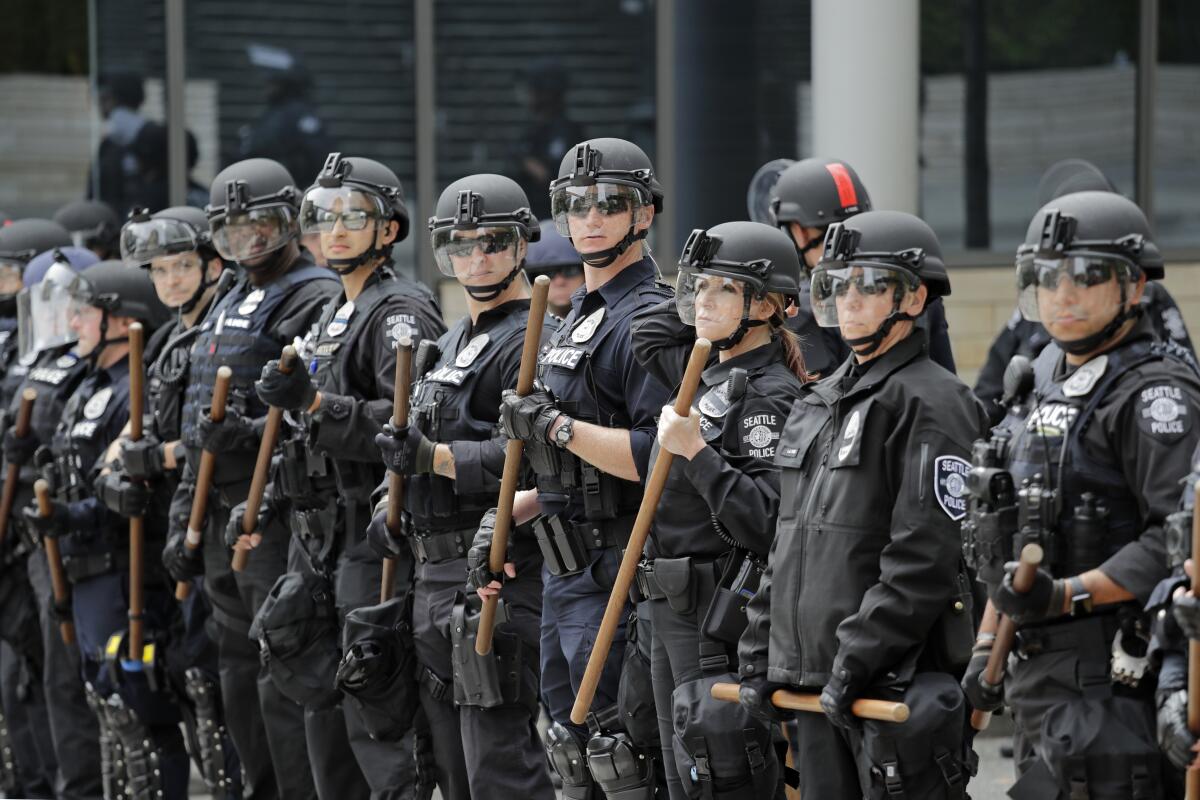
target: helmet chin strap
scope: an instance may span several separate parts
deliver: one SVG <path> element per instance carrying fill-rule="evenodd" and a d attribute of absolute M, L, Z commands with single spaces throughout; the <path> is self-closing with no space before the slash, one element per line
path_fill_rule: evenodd
<path fill-rule="evenodd" d="M 522 262 L 519 262 L 514 268 L 502 281 L 493 284 L 477 286 L 462 285 L 468 294 L 474 299 L 481 302 L 488 302 L 495 299 L 509 287 L 521 271 Z"/>
<path fill-rule="evenodd" d="M 903 321 L 915 321 L 916 317 L 900 310 L 900 304 L 905 291 L 902 287 L 897 287 L 895 291 L 892 313 L 882 322 L 875 332 L 869 335 L 852 339 L 843 339 L 857 355 L 870 355 L 877 351 L 896 323 Z"/>
<path fill-rule="evenodd" d="M 191 312 L 195 309 L 205 293 L 208 289 L 219 281 L 219 277 L 215 280 L 209 280 L 208 275 L 208 264 L 202 265 L 201 282 L 191 297 L 177 308 L 181 314 L 187 314 Z"/>
<path fill-rule="evenodd" d="M 596 268 L 604 268 L 611 265 L 626 252 L 631 245 L 646 238 L 648 234 L 648 229 L 644 229 L 640 232 L 636 230 L 636 224 L 631 224 L 628 232 L 615 246 L 599 251 L 580 255 L 582 261 L 589 266 Z"/>
<path fill-rule="evenodd" d="M 378 245 L 379 230 L 370 248 L 357 256 L 346 259 L 327 258 L 326 263 L 340 275 L 349 275 L 362 266 L 376 259 L 386 260 L 391 253 L 392 244 Z"/>
<path fill-rule="evenodd" d="M 720 339 L 711 341 L 712 347 L 719 351 L 729 350 L 738 345 L 751 328 L 767 324 L 766 320 L 750 320 L 749 313 L 752 297 L 750 293 L 743 289 L 744 302 L 742 316 L 738 326 L 730 335 Z"/>

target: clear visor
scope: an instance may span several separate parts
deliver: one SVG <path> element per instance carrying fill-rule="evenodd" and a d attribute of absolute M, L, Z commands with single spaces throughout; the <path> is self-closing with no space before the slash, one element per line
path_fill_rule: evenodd
<path fill-rule="evenodd" d="M 41 282 L 23 290 L 18 296 L 18 326 L 20 357 L 26 360 L 44 351 L 74 342 L 77 338 L 68 326 L 73 302 L 71 291 L 79 276 L 66 265 L 57 263 L 52 265 Z"/>
<path fill-rule="evenodd" d="M 551 211 L 556 228 L 561 235 L 570 237 L 569 218 L 583 219 L 587 217 L 593 209 L 603 216 L 610 216 L 634 211 L 641 206 L 641 196 L 637 190 L 628 185 L 609 183 L 599 183 L 589 186 L 562 186 L 551 193 Z"/>
<path fill-rule="evenodd" d="M 518 227 L 513 225 L 497 226 L 486 226 L 470 229 L 441 228 L 433 230 L 431 237 L 436 263 L 442 274 L 458 279 L 460 283 L 470 286 L 485 286 L 502 282 L 519 264 L 519 243 L 522 237 Z"/>
<path fill-rule="evenodd" d="M 1110 254 L 1080 254 L 1044 258 L 1035 254 L 1018 254 L 1016 266 L 1019 308 L 1025 319 L 1037 322 L 1058 319 L 1068 319 L 1079 322 L 1089 319 L 1110 319 L 1121 310 L 1134 271 L 1130 262 Z M 1110 283 L 1108 292 L 1097 288 Z"/>
<path fill-rule="evenodd" d="M 122 229 L 120 239 L 121 257 L 128 266 L 146 266 L 153 258 L 181 253 L 195 251 L 199 245 L 197 233 L 193 227 L 179 220 L 163 219 L 152 219 L 143 221 L 127 223 Z"/>
<path fill-rule="evenodd" d="M 213 245 L 223 258 L 233 261 L 244 262 L 253 260 L 271 253 L 283 247 L 296 236 L 296 221 L 293 209 L 289 206 L 275 205 L 222 215 L 211 221 Z"/>
<path fill-rule="evenodd" d="M 685 324 L 697 327 L 697 333 L 711 339 L 720 339 L 729 336 L 738 328 L 746 308 L 747 285 L 745 281 L 680 266 L 676 286 L 676 304 L 679 317 Z"/>
<path fill-rule="evenodd" d="M 842 266 L 819 267 L 813 272 L 811 280 L 811 301 L 813 316 L 821 327 L 839 328 L 838 305 L 884 297 L 893 305 L 914 282 L 909 272 L 888 265 L 875 263 L 855 263 L 833 262 Z"/>
<path fill-rule="evenodd" d="M 323 187 L 317 186 L 306 192 L 301 206 L 299 218 L 301 231 L 305 235 L 317 233 L 332 233 L 338 224 L 348 231 L 359 231 L 377 226 L 386 216 L 382 200 L 374 195 L 351 187 Z"/>

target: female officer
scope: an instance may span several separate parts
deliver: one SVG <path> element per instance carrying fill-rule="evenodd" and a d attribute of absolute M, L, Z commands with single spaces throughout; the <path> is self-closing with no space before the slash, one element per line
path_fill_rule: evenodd
<path fill-rule="evenodd" d="M 514 537 L 512 553 L 520 577 L 507 582 L 505 596 L 507 621 L 497 627 L 492 654 L 477 657 L 472 640 L 480 606 L 474 594 L 463 598 L 469 548 L 481 520 L 495 504 L 504 462 L 505 441 L 498 428 L 501 392 L 515 387 L 530 310 L 529 288 L 521 270 L 529 245 L 541 235 L 525 194 L 513 180 L 499 175 L 483 174 L 460 179 L 444 190 L 429 224 L 435 257 L 442 274 L 455 277 L 465 290 L 468 314 L 439 339 L 432 356 L 418 360 L 408 426 L 376 437 L 389 470 L 409 477 L 405 497 L 409 524 L 407 545 L 388 533 L 382 513 L 373 519 L 368 536 L 383 554 L 400 555 L 400 548 L 411 547 L 416 559 L 413 629 L 419 666 L 421 703 L 430 724 L 440 790 L 448 800 L 489 797 L 554 798 L 554 792 L 537 732 L 539 668 L 538 647 L 542 589 L 540 552 L 531 535 Z"/>
<path fill-rule="evenodd" d="M 786 308 L 798 297 L 799 257 L 787 236 L 776 228 L 756 222 L 732 222 L 693 232 L 681 255 L 677 297 L 638 314 L 632 327 L 635 354 L 640 364 L 666 385 L 677 385 L 697 334 L 712 341 L 718 356 L 705 372 L 694 410 L 684 418 L 664 406 L 658 429 L 658 447 L 676 455 L 639 570 L 639 583 L 648 601 L 653 632 L 651 671 L 667 780 L 672 800 L 694 797 L 703 775 L 678 764 L 672 748 L 674 687 L 734 670 L 736 643 L 746 618 L 728 592 L 753 591 L 770 546 L 779 497 L 778 471 L 773 462 L 777 441 L 789 410 L 807 376 L 795 337 L 785 326 Z M 755 733 L 767 760 L 752 767 L 745 759 L 745 745 L 729 749 L 742 758 L 732 774 L 712 775 L 727 786 L 739 781 L 740 797 L 758 797 L 770 764 L 770 733 L 764 725 Z M 742 736 L 745 725 L 734 731 L 707 731 L 708 745 L 687 744 L 689 761 L 703 748 L 715 774 L 722 757 L 716 736 L 729 733 Z"/>

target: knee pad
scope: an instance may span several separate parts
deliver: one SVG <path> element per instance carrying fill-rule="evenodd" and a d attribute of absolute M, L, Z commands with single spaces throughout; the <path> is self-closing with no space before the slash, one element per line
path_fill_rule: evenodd
<path fill-rule="evenodd" d="M 587 742 L 587 764 L 593 778 L 609 800 L 653 800 L 655 793 L 654 764 L 650 754 L 638 748 L 625 732 L 595 733 Z"/>
<path fill-rule="evenodd" d="M 583 741 L 575 733 L 558 723 L 553 723 L 546 732 L 545 745 L 548 757 L 552 767 L 562 780 L 563 786 L 563 796 L 568 800 L 599 800 L 602 796 L 589 771 Z"/>

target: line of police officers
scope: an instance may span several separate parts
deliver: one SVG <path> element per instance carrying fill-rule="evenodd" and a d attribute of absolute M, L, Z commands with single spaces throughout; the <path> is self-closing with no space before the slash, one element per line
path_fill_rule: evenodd
<path fill-rule="evenodd" d="M 1019 797 L 1177 797 L 1195 740 L 1185 722 L 1184 638 L 1200 633 L 1200 603 L 1182 588 L 1188 508 L 1177 512 L 1179 480 L 1196 471 L 1200 377 L 1189 350 L 1159 336 L 1141 301 L 1165 269 L 1141 210 L 1110 190 L 1054 192 L 1035 216 L 1016 258 L 1020 315 L 1045 329 L 1040 354 L 1013 359 L 1004 378 L 1001 425 L 954 375 L 943 303 L 951 282 L 935 233 L 913 215 L 873 209 L 864 185 L 847 163 L 811 158 L 788 166 L 771 191 L 771 223 L 730 222 L 690 235 L 671 290 L 645 244 L 664 197 L 650 161 L 633 143 L 602 137 L 568 150 L 549 189 L 553 225 L 575 250 L 583 281 L 560 317 L 545 317 L 534 392 L 515 393 L 531 296 L 522 269 L 543 234 L 521 187 L 502 175 L 472 175 L 446 187 L 427 226 L 439 271 L 463 286 L 468 313 L 447 331 L 432 292 L 399 274 L 390 253 L 411 227 L 399 179 L 379 162 L 332 153 L 306 192 L 278 162 L 249 158 L 218 174 L 206 209 L 137 210 L 119 233 L 122 261 L 98 261 L 52 222 L 24 219 L 0 230 L 5 405 L 13 418 L 25 387 L 38 391 L 29 433 L 6 427 L 3 457 L 21 476 L 3 547 L 3 707 L 33 713 L 11 745 L 27 791 L 58 797 L 185 797 L 190 755 L 214 796 L 407 798 L 524 796 L 616 799 L 781 797 L 789 781 L 809 797 L 963 797 L 975 766 L 969 712 L 1013 708 Z M 586 726 L 569 718 L 651 468 L 663 451 L 675 456 L 615 645 L 609 652 Z M 498 493 L 508 439 L 521 439 L 526 454 L 503 571 L 489 569 Z M 146 519 L 145 656 L 130 658 L 128 518 Z M 689 415 L 671 407 L 695 338 L 714 344 Z M 1019 627 L 1002 683 L 983 678 L 998 613 Z M 398 350 L 415 347 L 409 419 L 391 425 Z M 862 697 L 905 701 L 912 715 L 904 724 L 858 719 L 851 708 Z M 1033 542 L 1047 554 L 1028 593 L 1013 588 L 1014 555 Z M 131 438 L 130 369 L 147 370 L 145 431 Z M 784 711 L 770 700 L 778 688 L 819 693 L 822 714 Z M 475 654 L 483 598 L 501 601 L 492 653 Z M 55 598 L 41 544 L 56 539 L 71 597 Z M 215 464 L 200 530 L 190 525 L 203 452 Z M 143 365 L 129 365 L 131 323 L 152 329 Z M 399 525 L 388 525 L 389 474 L 406 481 Z M 221 368 L 232 374 L 224 415 L 209 412 Z M 251 489 L 263 440 L 271 464 L 262 496 Z M 739 705 L 712 699 L 718 681 L 740 681 Z M 39 476 L 53 488 L 48 515 L 30 501 Z M 384 558 L 395 566 L 397 587 L 379 603 Z M 971 608 L 976 578 L 988 594 L 981 628 Z M 783 767 L 784 729 L 794 746 L 795 771 Z M 77 647 L 59 637 L 63 620 L 75 623 Z M 186 601 L 171 598 L 175 580 L 193 587 Z"/>

